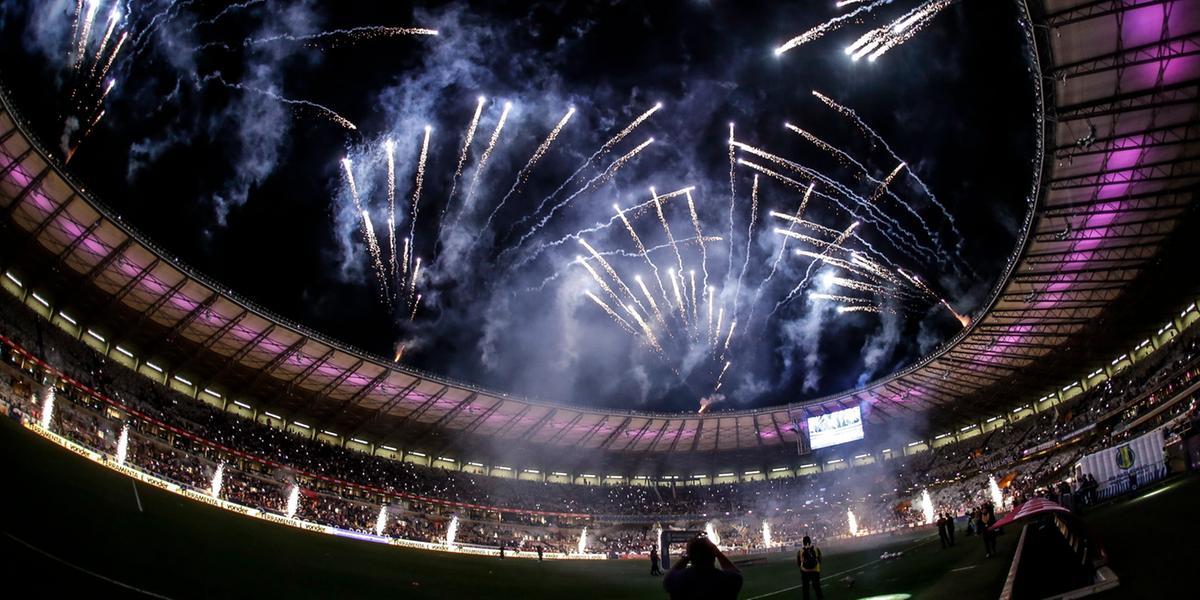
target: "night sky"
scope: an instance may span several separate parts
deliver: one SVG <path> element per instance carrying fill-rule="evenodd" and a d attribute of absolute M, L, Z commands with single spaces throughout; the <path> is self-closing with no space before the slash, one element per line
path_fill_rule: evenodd
<path fill-rule="evenodd" d="M 69 61 L 74 1 L 4 1 L 0 6 L 1 78 L 47 147 L 78 146 L 68 167 L 96 196 L 180 259 L 274 311 L 375 354 L 391 357 L 402 344 L 407 365 L 513 393 L 562 402 L 657 411 L 693 410 L 714 392 L 724 361 L 729 361 L 713 411 L 769 405 L 851 389 L 911 364 L 959 331 L 960 324 L 934 300 L 831 289 L 830 278 L 856 275 L 824 265 L 793 300 L 771 311 L 803 279 L 811 259 L 789 251 L 815 248 L 795 239 L 766 286 L 787 225 L 767 211 L 794 213 L 803 194 L 765 175 L 759 179 L 758 212 L 747 254 L 753 170 L 737 167 L 730 252 L 729 122 L 738 140 L 816 170 L 868 200 L 877 189 L 861 172 L 782 126 L 786 120 L 847 152 L 881 181 L 898 165 L 884 149 L 811 94 L 814 88 L 856 111 L 908 165 L 866 209 L 819 182 L 804 217 L 840 232 L 859 218 L 858 239 L 845 244 L 918 275 L 961 314 L 977 314 L 1015 249 L 1033 169 L 1033 92 L 1015 3 L 963 0 L 942 11 L 925 29 L 875 62 L 851 61 L 842 48 L 922 3 L 897 0 L 812 43 L 776 56 L 772 49 L 811 27 L 849 11 L 827 2 L 610 2 L 464 3 L 292 2 L 252 0 L 232 9 L 220 2 L 157 2 L 125 12 L 119 26 L 131 34 L 110 72 L 118 83 L 103 102 L 104 116 L 84 139 L 89 113 L 77 104 L 104 85 L 72 71 Z M 678 260 L 652 207 L 629 217 L 666 283 L 664 297 L 612 208 L 614 201 L 626 209 L 689 185 L 705 235 L 724 239 L 705 243 L 710 286 L 738 324 L 727 352 L 707 332 L 703 303 L 685 317 L 666 315 L 667 330 L 650 321 L 663 353 L 621 328 L 583 293 L 586 289 L 609 303 L 636 330 L 638 326 L 574 260 L 586 252 L 574 237 L 538 253 L 537 248 L 598 224 L 609 225 L 580 236 L 607 257 L 641 300 L 632 276 L 641 274 L 667 312 L 672 290 L 665 271 L 680 260 L 701 278 L 701 253 L 684 196 L 663 201 L 663 212 L 681 248 Z M 385 303 L 340 160 L 349 157 L 362 206 L 370 213 L 388 267 L 386 139 L 395 141 L 396 236 L 408 236 L 416 166 L 426 123 L 433 128 L 412 248 L 424 262 L 416 289 L 423 299 L 411 323 L 406 282 L 388 281 L 396 301 Z M 321 37 L 314 40 L 250 42 L 284 34 L 294 37 L 364 26 L 437 28 L 439 36 Z M 548 132 L 572 105 L 577 112 L 485 228 L 486 222 Z M 536 209 L 608 140 L 658 101 L 663 107 Z M 811 299 L 809 292 L 861 296 L 884 307 L 881 313 L 837 313 L 837 301 Z M 481 94 L 488 97 L 461 178 L 453 178 L 466 130 Z M 506 101 L 513 108 L 472 194 L 472 183 Z M 652 136 L 656 140 L 607 178 L 605 168 Z M 356 124 L 349 131 L 320 110 L 278 99 L 318 103 Z M 113 4 L 101 1 L 90 48 L 94 49 Z M 739 150 L 737 155 L 808 183 L 804 177 Z M 525 240 L 518 242 L 555 205 L 583 189 Z M 953 225 L 907 171 L 917 173 L 954 220 Z"/>

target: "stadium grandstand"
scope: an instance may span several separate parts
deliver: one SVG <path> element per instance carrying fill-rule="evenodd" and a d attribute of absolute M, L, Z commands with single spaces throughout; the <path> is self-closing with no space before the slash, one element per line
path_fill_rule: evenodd
<path fill-rule="evenodd" d="M 50 145 L 18 99 L 21 85 L 0 65 L 0 413 L 0 442 L 7 465 L 0 541 L 9 585 L 42 592 L 127 597 L 357 597 L 390 593 L 413 597 L 692 598 L 648 574 L 652 557 L 671 578 L 681 551 L 701 552 L 691 540 L 709 540 L 746 599 L 808 595 L 805 541 L 820 545 L 824 593 L 831 598 L 1138 597 L 1196 593 L 1184 570 L 1199 556 L 1190 542 L 1200 531 L 1190 514 L 1200 496 L 1200 285 L 1196 210 L 1200 176 L 1200 3 L 1188 0 L 1031 0 L 1013 3 L 1024 46 L 1012 48 L 1032 75 L 1035 149 L 1013 248 L 1004 250 L 999 277 L 963 327 L 908 365 L 841 392 L 769 406 L 704 405 L 701 411 L 605 408 L 576 398 L 537 400 L 418 369 L 283 316 L 183 262 L 88 188 L 67 151 Z M 987 0 L 908 2 L 923 27 L 936 28 L 935 12 Z"/>

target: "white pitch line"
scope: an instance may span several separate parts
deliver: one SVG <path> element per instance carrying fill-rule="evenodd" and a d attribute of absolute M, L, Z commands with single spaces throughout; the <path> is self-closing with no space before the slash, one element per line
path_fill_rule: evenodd
<path fill-rule="evenodd" d="M 823 577 L 823 579 L 830 580 L 837 577 L 861 570 L 872 565 L 883 561 L 885 559 L 876 559 L 867 563 Z M 796 585 L 763 594 L 746 599 L 747 600 L 757 600 L 801 588 L 803 584 Z M 907 551 L 927 543 L 931 543 L 933 539 L 932 537 L 908 547 L 905 551 Z"/>

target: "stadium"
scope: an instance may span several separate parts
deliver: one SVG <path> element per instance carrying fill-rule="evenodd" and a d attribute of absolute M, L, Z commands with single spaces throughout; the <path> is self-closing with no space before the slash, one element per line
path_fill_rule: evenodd
<path fill-rule="evenodd" d="M 42 594 L 129 597 L 353 597 L 810 598 L 864 598 L 1055 598 L 1189 595 L 1200 484 L 1200 291 L 1197 192 L 1200 181 L 1200 4 L 1192 0 L 849 0 L 815 8 L 687 3 L 664 8 L 546 2 L 519 9 L 437 2 L 362 17 L 270 0 L 226 3 L 65 1 L 0 5 L 0 410 L 5 479 L 0 545 L 9 586 Z M 708 551 L 737 589 L 678 588 L 705 575 Z"/>

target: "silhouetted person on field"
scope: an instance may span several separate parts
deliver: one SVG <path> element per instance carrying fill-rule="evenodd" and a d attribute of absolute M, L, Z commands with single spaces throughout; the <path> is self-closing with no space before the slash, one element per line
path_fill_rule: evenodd
<path fill-rule="evenodd" d="M 802 547 L 797 556 L 797 564 L 801 571 L 801 582 L 803 598 L 808 600 L 810 585 L 815 591 L 817 600 L 824 598 L 820 582 L 821 562 L 821 550 L 813 544 L 810 537 L 806 535 L 802 540 Z"/>
<path fill-rule="evenodd" d="M 653 576 L 658 576 L 662 574 L 660 567 L 660 559 L 657 547 L 657 545 L 652 545 L 650 553 L 651 569 L 650 574 Z"/>
<path fill-rule="evenodd" d="M 955 521 L 953 515 L 950 513 L 945 513 L 946 529 L 949 539 L 949 543 L 952 548 L 955 544 Z"/>
<path fill-rule="evenodd" d="M 674 564 L 664 579 L 663 587 L 672 600 L 729 600 L 738 598 L 743 582 L 742 575 L 735 565 L 706 537 L 699 537 L 690 541 L 687 545 L 685 554 Z M 720 570 L 714 564 L 719 562 Z"/>
<path fill-rule="evenodd" d="M 543 561 L 543 548 L 540 544 L 537 547 L 537 553 L 538 561 L 541 562 Z"/>
<path fill-rule="evenodd" d="M 949 536 L 947 532 L 946 521 L 943 515 L 938 515 L 936 521 L 940 543 L 943 550 L 949 546 Z"/>

